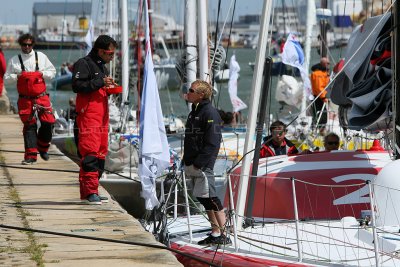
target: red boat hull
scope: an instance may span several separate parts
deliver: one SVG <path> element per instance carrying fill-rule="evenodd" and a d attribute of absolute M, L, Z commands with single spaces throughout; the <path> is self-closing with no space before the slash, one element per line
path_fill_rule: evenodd
<path fill-rule="evenodd" d="M 369 190 L 365 182 L 373 179 L 383 166 L 392 161 L 387 152 L 373 151 L 334 151 L 336 152 L 318 153 L 288 157 L 284 155 L 260 160 L 256 182 L 256 190 L 254 196 L 253 217 L 287 219 L 294 219 L 294 209 L 291 177 L 296 178 L 295 187 L 299 219 L 340 219 L 346 216 L 360 217 L 361 211 L 369 209 Z M 241 169 L 239 165 L 233 172 L 231 176 L 234 200 L 236 204 Z M 229 192 L 226 193 L 224 203 L 227 208 L 229 205 Z M 356 185 L 351 187 L 343 187 L 343 185 Z"/>

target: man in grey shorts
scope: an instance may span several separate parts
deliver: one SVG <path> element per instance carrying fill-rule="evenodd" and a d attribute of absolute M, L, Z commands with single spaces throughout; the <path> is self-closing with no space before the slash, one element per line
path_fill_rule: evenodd
<path fill-rule="evenodd" d="M 185 133 L 183 161 L 185 165 L 185 173 L 187 178 L 191 178 L 193 182 L 193 194 L 204 207 L 207 213 L 211 226 L 212 230 L 211 234 L 204 239 L 198 242 L 199 245 L 220 244 L 231 244 L 230 239 L 224 235 L 223 230 L 225 228 L 226 218 L 224 210 L 221 201 L 217 196 L 215 188 L 215 179 L 213 171 L 214 166 L 219 150 L 222 136 L 221 133 L 221 119 L 219 114 L 209 101 L 212 94 L 212 87 L 206 81 L 196 80 L 191 86 L 185 99 L 192 104 L 192 110 L 189 115 L 187 120 Z"/>

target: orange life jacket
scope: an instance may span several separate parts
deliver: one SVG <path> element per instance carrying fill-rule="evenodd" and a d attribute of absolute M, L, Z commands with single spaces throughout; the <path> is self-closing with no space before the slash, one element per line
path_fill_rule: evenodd
<path fill-rule="evenodd" d="M 326 71 L 318 70 L 316 70 L 311 73 L 311 77 L 310 77 L 312 88 L 312 92 L 314 96 L 318 96 L 325 88 L 329 83 L 329 73 Z M 325 90 L 319 97 L 319 98 L 324 99 L 326 98 L 327 91 Z"/>

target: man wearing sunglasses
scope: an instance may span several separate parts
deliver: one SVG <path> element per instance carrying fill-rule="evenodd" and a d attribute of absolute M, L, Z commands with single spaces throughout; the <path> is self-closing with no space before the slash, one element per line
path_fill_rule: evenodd
<path fill-rule="evenodd" d="M 212 105 L 210 101 L 212 93 L 212 88 L 210 84 L 205 81 L 197 80 L 192 83 L 185 97 L 188 102 L 192 103 L 192 110 L 189 115 L 186 124 L 184 144 L 184 154 L 183 159 L 185 170 L 186 178 L 192 179 L 193 189 L 192 195 L 204 206 L 211 224 L 212 231 L 206 238 L 198 242 L 199 245 L 221 244 L 222 245 L 231 244 L 231 240 L 223 233 L 226 226 L 226 216 L 221 201 L 216 194 L 215 179 L 213 170 L 218 154 L 222 137 L 221 132 L 221 118 L 218 112 Z"/>
<path fill-rule="evenodd" d="M 19 95 L 18 102 L 18 112 L 21 120 L 24 124 L 23 131 L 25 150 L 24 160 L 22 162 L 23 165 L 34 164 L 37 160 L 37 154 L 39 153 L 42 159 L 46 161 L 50 159 L 47 152 L 52 138 L 52 126 L 55 121 L 50 100 L 49 95 L 46 91 L 46 85 L 45 80 L 49 81 L 55 77 L 56 69 L 44 53 L 32 50 L 35 43 L 35 39 L 31 34 L 27 33 L 20 36 L 18 42 L 22 53 L 13 57 L 9 62 L 4 78 L 7 83 L 13 82 L 17 82 L 17 90 Z M 38 130 L 36 118 L 40 119 L 40 127 Z"/>
<path fill-rule="evenodd" d="M 338 135 L 332 132 L 328 134 L 324 137 L 324 143 L 325 151 L 329 152 L 333 150 L 338 150 L 339 148 L 340 143 L 340 139 Z"/>
<path fill-rule="evenodd" d="M 280 155 L 294 155 L 299 153 L 295 145 L 289 140 L 285 137 L 286 133 L 286 126 L 282 121 L 277 120 L 271 124 L 270 129 L 271 135 L 264 138 L 264 142 L 261 147 L 260 152 L 260 158 L 270 157 Z"/>
<path fill-rule="evenodd" d="M 113 79 L 109 76 L 109 72 L 106 66 L 114 57 L 115 49 L 118 47 L 116 41 L 108 35 L 100 35 L 96 40 L 92 49 L 88 55 L 80 59 L 75 63 L 73 68 L 72 85 L 73 91 L 77 93 L 76 104 L 77 118 L 76 116 L 77 131 L 74 130 L 74 134 L 78 134 L 77 142 L 78 152 L 81 157 L 81 161 L 79 178 L 80 186 L 80 196 L 81 200 L 89 204 L 100 204 L 108 201 L 108 197 L 99 196 L 98 191 L 99 180 L 104 170 L 105 160 L 108 150 L 108 131 L 109 123 L 108 96 L 113 87 L 116 85 Z"/>

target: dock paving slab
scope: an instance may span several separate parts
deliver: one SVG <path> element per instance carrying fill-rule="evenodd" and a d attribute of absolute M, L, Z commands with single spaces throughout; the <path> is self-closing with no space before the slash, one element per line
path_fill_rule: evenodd
<path fill-rule="evenodd" d="M 101 194 L 109 197 L 110 201 L 101 205 L 90 205 L 84 204 L 79 200 L 78 166 L 66 156 L 50 156 L 50 161 L 44 161 L 39 157 L 36 165 L 22 166 L 23 153 L 15 153 L 14 151 L 22 152 L 24 147 L 22 133 L 22 124 L 17 115 L 1 115 L 0 120 L 0 162 L 3 166 L 0 170 L 0 216 L 1 224 L 62 233 L 136 242 L 156 245 L 160 245 L 151 234 L 145 231 L 137 220 L 131 216 L 100 186 L 99 190 Z M 171 252 L 163 249 L 151 248 L 143 246 L 131 245 L 37 233 L 0 228 L 0 266 L 103 266 L 182 266 Z M 50 146 L 49 154 L 62 154 L 55 146 Z M 64 172 L 62 170 L 76 171 L 76 173 Z M 39 167 L 44 170 L 32 170 Z M 49 171 L 45 169 L 52 169 L 58 171 Z"/>

